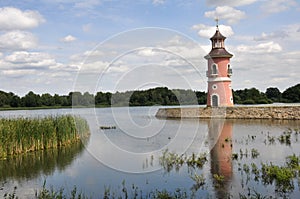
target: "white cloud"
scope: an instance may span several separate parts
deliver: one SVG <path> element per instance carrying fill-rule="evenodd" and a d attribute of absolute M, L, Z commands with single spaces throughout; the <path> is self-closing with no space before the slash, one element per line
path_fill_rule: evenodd
<path fill-rule="evenodd" d="M 254 40 L 257 41 L 271 40 L 276 39 L 282 39 L 288 36 L 287 32 L 285 31 L 275 31 L 277 32 L 272 32 L 268 34 L 263 32 L 261 35 L 262 36 L 256 37 L 254 37 Z"/>
<path fill-rule="evenodd" d="M 217 8 L 213 11 L 209 11 L 205 12 L 205 17 L 216 19 L 217 18 L 222 20 L 222 19 L 227 21 L 227 23 L 232 24 L 234 24 L 238 22 L 242 19 L 246 17 L 246 16 L 245 12 L 238 10 L 228 6 L 218 6 L 220 7 L 215 7 Z"/>
<path fill-rule="evenodd" d="M 2 74 L 6 76 L 13 77 L 13 78 L 17 78 L 22 76 L 31 75 L 35 74 L 36 71 L 32 69 L 28 70 L 24 70 L 22 69 L 20 70 L 2 70 L 1 73 Z"/>
<path fill-rule="evenodd" d="M 197 24 L 192 27 L 192 29 L 196 30 L 200 30 L 198 32 L 199 36 L 207 38 L 209 38 L 213 36 L 216 30 L 216 27 L 214 26 L 209 26 L 202 24 Z M 220 25 L 219 24 L 219 29 L 222 35 L 226 36 L 227 37 L 232 36 L 234 33 L 231 27 L 232 26 Z"/>
<path fill-rule="evenodd" d="M 275 53 L 280 52 L 282 51 L 282 47 L 279 44 L 272 41 L 271 42 L 261 43 L 257 45 L 249 46 L 245 45 L 241 45 L 237 46 L 237 50 L 238 52 L 249 53 L 256 53 L 254 54 L 263 53 Z"/>
<path fill-rule="evenodd" d="M 248 5 L 256 2 L 258 0 L 206 0 L 206 2 L 208 5 L 219 6 L 232 6 L 236 7 L 239 6 Z"/>
<path fill-rule="evenodd" d="M 82 30 L 85 32 L 90 32 L 92 28 L 92 24 L 90 23 L 86 24 L 85 23 L 82 27 Z"/>
<path fill-rule="evenodd" d="M 143 56 L 150 57 L 155 56 L 157 54 L 155 50 L 152 48 L 141 48 L 143 49 L 139 49 L 137 52 L 138 57 L 139 56 Z"/>
<path fill-rule="evenodd" d="M 41 16 L 39 12 L 30 10 L 22 11 L 19 9 L 12 7 L 3 7 L 5 8 L 0 8 L 0 29 L 5 31 L 10 30 L 21 30 L 33 28 L 46 21 L 45 20 L 42 16 Z"/>
<path fill-rule="evenodd" d="M 16 51 L 18 52 L 13 52 L 13 53 L 5 57 L 5 61 L 10 63 L 19 68 L 20 67 L 48 67 L 52 65 L 55 65 L 56 63 L 55 59 L 50 56 L 49 54 L 40 52 L 34 52 L 20 51 Z"/>
<path fill-rule="evenodd" d="M 85 9 L 91 9 L 95 7 L 96 6 L 101 4 L 101 0 L 86 0 L 84 1 L 80 1 L 75 3 L 74 7 L 76 8 Z"/>
<path fill-rule="evenodd" d="M 164 4 L 166 0 L 152 0 L 152 3 L 155 5 L 159 5 Z"/>
<path fill-rule="evenodd" d="M 0 35 L 0 49 L 7 50 L 24 50 L 33 48 L 37 46 L 37 39 L 32 33 L 24 31 L 11 31 Z"/>
<path fill-rule="evenodd" d="M 263 11 L 264 12 L 270 14 L 282 12 L 288 10 L 292 7 L 297 5 L 296 1 L 294 0 L 274 0 L 270 1 L 265 1 L 261 8 Z"/>
<path fill-rule="evenodd" d="M 62 42 L 68 43 L 73 42 L 77 40 L 77 38 L 71 35 L 68 35 L 61 39 Z"/>

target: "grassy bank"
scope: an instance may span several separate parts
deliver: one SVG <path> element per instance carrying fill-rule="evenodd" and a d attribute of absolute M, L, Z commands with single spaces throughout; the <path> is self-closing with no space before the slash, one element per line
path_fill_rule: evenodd
<path fill-rule="evenodd" d="M 43 118 L 4 118 L 0 119 L 0 159 L 3 159 L 10 155 L 14 155 L 22 153 L 50 148 L 55 148 L 66 145 L 78 141 L 82 137 L 86 137 L 89 133 L 89 128 L 86 120 L 79 117 L 74 117 L 70 115 L 65 115 L 61 116 L 51 116 Z"/>

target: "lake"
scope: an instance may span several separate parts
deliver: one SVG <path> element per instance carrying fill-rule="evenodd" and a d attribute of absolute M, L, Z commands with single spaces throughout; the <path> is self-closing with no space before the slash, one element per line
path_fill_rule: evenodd
<path fill-rule="evenodd" d="M 255 175 L 254 164 L 260 170 L 263 164 L 269 164 L 281 166 L 286 165 L 286 157 L 294 154 L 300 156 L 300 143 L 298 139 L 298 131 L 300 134 L 300 121 L 244 120 L 233 120 L 211 119 L 204 120 L 194 119 L 184 119 L 180 120 L 170 119 L 165 120 L 156 118 L 155 114 L 159 107 L 153 107 L 130 107 L 74 109 L 27 110 L 9 111 L 0 111 L 0 117 L 43 117 L 49 115 L 74 114 L 79 115 L 87 119 L 91 132 L 90 138 L 81 144 L 77 144 L 57 150 L 42 151 L 25 154 L 0 161 L 0 196 L 13 191 L 13 187 L 17 186 L 16 194 L 22 198 L 32 198 L 36 190 L 40 189 L 46 180 L 46 187 L 63 188 L 68 192 L 76 186 L 78 190 L 94 198 L 102 198 L 105 191 L 109 191 L 117 195 L 122 195 L 123 185 L 127 188 L 129 195 L 133 195 L 136 189 L 140 195 L 145 196 L 152 191 L 165 189 L 173 194 L 179 188 L 191 197 L 200 198 L 221 198 L 227 197 L 237 198 L 241 195 L 254 194 L 254 190 L 264 196 L 269 196 L 297 198 L 300 194 L 299 183 L 296 177 L 291 182 L 293 188 L 284 193 L 279 191 L 275 181 L 267 183 L 263 180 L 263 174 Z M 165 166 L 161 157 L 166 150 L 171 153 L 190 157 L 194 155 L 205 154 L 206 160 L 202 167 L 192 167 L 185 164 Z M 205 179 L 205 183 L 201 186 L 194 181 L 192 176 L 200 175 Z M 280 139 L 287 134 L 290 135 L 289 140 Z M 114 127 L 103 130 L 99 128 L 102 127 Z"/>

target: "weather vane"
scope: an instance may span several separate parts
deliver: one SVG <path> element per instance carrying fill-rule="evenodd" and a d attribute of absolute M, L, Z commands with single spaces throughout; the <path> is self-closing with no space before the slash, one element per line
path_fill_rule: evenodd
<path fill-rule="evenodd" d="M 216 24 L 217 29 L 219 25 L 219 18 L 217 17 L 215 18 Z"/>

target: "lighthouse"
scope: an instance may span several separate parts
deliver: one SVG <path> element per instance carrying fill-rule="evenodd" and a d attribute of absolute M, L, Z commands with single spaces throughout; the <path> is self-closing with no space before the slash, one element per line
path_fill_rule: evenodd
<path fill-rule="evenodd" d="M 227 37 L 223 36 L 219 30 L 218 22 L 216 26 L 216 31 L 214 35 L 210 39 L 212 44 L 212 48 L 208 55 L 204 57 L 208 63 L 208 69 L 206 73 L 208 80 L 207 107 L 224 107 L 233 106 L 233 98 L 231 84 L 231 79 L 232 71 L 230 63 L 230 59 L 233 55 L 228 52 L 225 48 L 224 42 Z"/>

